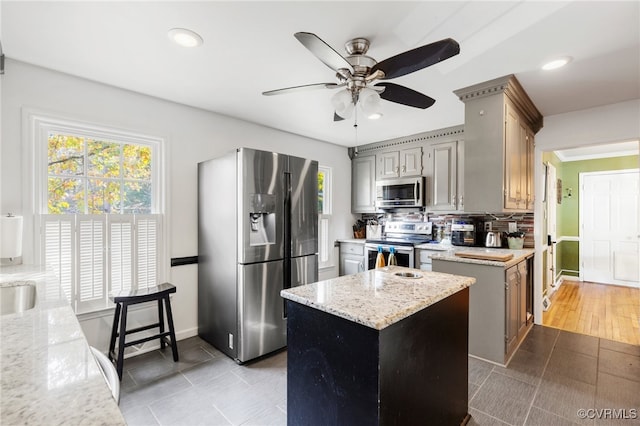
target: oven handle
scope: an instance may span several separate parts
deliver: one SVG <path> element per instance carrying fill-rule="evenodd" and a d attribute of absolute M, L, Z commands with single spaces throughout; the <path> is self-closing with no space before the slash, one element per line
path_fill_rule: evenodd
<path fill-rule="evenodd" d="M 414 252 L 414 248 L 412 247 L 403 246 L 395 245 L 373 244 L 365 244 L 365 246 L 366 250 L 371 251 L 376 251 L 377 253 L 378 247 L 379 246 L 381 246 L 384 252 L 388 252 L 390 251 L 390 247 L 394 247 L 395 251 L 399 253 L 405 253 L 410 254 Z"/>

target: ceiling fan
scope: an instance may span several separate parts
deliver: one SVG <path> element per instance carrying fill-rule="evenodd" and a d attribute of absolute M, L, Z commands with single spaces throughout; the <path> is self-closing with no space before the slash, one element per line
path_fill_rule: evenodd
<path fill-rule="evenodd" d="M 337 83 L 316 83 L 273 90 L 262 92 L 268 96 L 289 93 L 297 91 L 317 89 L 334 89 L 343 88 L 332 97 L 332 103 L 335 109 L 334 122 L 350 118 L 357 104 L 368 118 L 377 118 L 381 116 L 379 105 L 381 99 L 417 108 L 425 109 L 436 103 L 433 98 L 406 87 L 386 81 L 420 70 L 456 55 L 460 52 L 459 44 L 455 40 L 448 38 L 407 51 L 378 62 L 366 55 L 370 44 L 367 38 L 355 38 L 344 44 L 348 56 L 344 57 L 316 35 L 308 32 L 298 32 L 293 35 L 323 63 L 336 72 Z"/>

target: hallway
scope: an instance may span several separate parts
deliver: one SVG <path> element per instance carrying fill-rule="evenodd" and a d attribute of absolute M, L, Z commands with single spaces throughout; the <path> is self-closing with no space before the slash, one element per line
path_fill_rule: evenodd
<path fill-rule="evenodd" d="M 565 280 L 558 290 L 551 297 L 551 308 L 543 314 L 543 325 L 569 331 L 636 345 L 640 345 L 640 289 L 621 286 Z"/>

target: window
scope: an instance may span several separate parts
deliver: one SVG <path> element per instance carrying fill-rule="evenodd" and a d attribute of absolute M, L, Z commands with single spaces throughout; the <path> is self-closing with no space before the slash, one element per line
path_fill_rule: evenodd
<path fill-rule="evenodd" d="M 333 266 L 332 257 L 332 246 L 329 239 L 329 230 L 331 214 L 331 168 L 319 165 L 318 172 L 318 207 L 319 219 L 318 224 L 319 264 L 319 268 L 324 268 Z"/>
<path fill-rule="evenodd" d="M 107 296 L 122 290 L 146 288 L 157 284 L 164 274 L 163 255 L 162 184 L 160 177 L 162 140 L 58 119 L 31 116 L 36 162 L 36 192 L 39 196 L 39 203 L 35 208 L 40 214 L 40 261 L 51 267 L 60 279 L 62 288 L 76 313 L 85 313 L 113 307 Z"/>

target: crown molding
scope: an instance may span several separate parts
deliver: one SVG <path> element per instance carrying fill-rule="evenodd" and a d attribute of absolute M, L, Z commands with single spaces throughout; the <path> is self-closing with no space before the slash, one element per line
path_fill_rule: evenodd
<path fill-rule="evenodd" d="M 508 75 L 499 78 L 464 88 L 453 91 L 462 102 L 466 103 L 472 100 L 495 95 L 506 95 L 516 107 L 524 116 L 533 132 L 536 133 L 543 127 L 543 117 L 527 94 L 526 92 L 514 75 Z"/>

